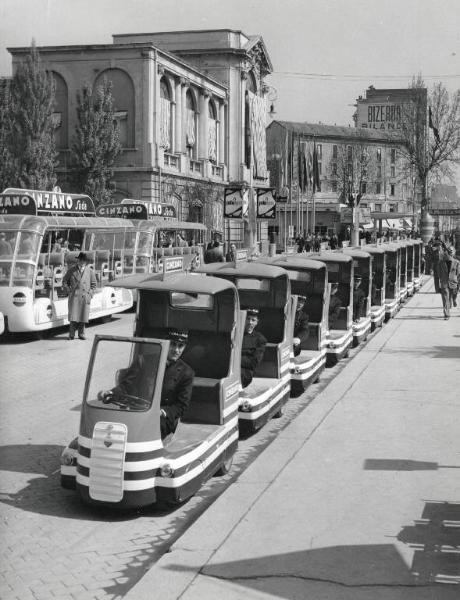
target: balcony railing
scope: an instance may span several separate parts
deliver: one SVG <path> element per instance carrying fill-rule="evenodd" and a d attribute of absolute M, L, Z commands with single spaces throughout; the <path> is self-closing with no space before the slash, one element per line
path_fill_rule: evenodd
<path fill-rule="evenodd" d="M 212 165 L 212 176 L 214 177 L 223 178 L 223 168 L 222 166 Z"/>
<path fill-rule="evenodd" d="M 202 164 L 200 161 L 191 159 L 189 161 L 189 170 L 194 173 L 197 173 L 202 174 Z"/>
<path fill-rule="evenodd" d="M 174 169 L 178 169 L 179 167 L 179 157 L 176 155 L 164 152 L 164 166 L 170 168 Z"/>

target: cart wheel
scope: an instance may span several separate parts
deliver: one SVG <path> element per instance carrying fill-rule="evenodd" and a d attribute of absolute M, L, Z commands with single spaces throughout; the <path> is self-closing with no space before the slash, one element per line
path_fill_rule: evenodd
<path fill-rule="evenodd" d="M 224 461 L 214 475 L 219 476 L 223 476 L 228 474 L 232 466 L 233 462 L 233 456 L 231 456 L 231 457 L 225 460 Z"/>
<path fill-rule="evenodd" d="M 276 419 L 281 418 L 283 415 L 283 407 L 280 407 L 278 411 L 275 414 L 274 412 L 273 418 Z"/>

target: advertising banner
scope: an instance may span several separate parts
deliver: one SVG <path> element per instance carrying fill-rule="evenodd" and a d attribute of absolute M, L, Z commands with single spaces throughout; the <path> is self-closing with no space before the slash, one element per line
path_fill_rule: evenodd
<path fill-rule="evenodd" d="M 48 214 L 71 213 L 74 215 L 94 215 L 95 211 L 92 199 L 88 195 L 74 194 L 70 194 L 59 191 L 43 191 L 14 188 L 9 188 L 4 191 L 4 194 L 11 195 L 25 195 L 30 196 L 34 199 L 36 204 L 37 214 Z"/>
<path fill-rule="evenodd" d="M 241 188 L 226 188 L 224 194 L 224 218 L 239 219 L 245 218 L 248 216 L 249 206 L 249 190 Z"/>
<path fill-rule="evenodd" d="M 256 190 L 257 196 L 257 218 L 264 219 L 276 219 L 276 202 L 273 189 L 263 189 L 259 188 Z"/>
<path fill-rule="evenodd" d="M 147 208 L 144 204 L 133 203 L 127 204 L 107 204 L 101 205 L 96 208 L 96 216 L 105 217 L 115 217 L 129 219 L 148 219 Z"/>
<path fill-rule="evenodd" d="M 176 207 L 170 204 L 168 204 L 150 201 L 146 201 L 134 199 L 130 199 L 126 198 L 121 201 L 121 205 L 128 205 L 135 204 L 145 206 L 147 211 L 148 218 L 157 217 L 176 219 L 177 217 Z"/>
<path fill-rule="evenodd" d="M 37 215 L 37 210 L 35 201 L 31 196 L 24 194 L 16 194 L 4 193 L 0 195 L 0 214 L 20 214 Z"/>

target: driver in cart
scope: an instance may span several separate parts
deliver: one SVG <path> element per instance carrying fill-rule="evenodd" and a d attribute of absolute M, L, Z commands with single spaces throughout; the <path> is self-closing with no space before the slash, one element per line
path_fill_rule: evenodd
<path fill-rule="evenodd" d="M 176 430 L 179 420 L 189 406 L 192 391 L 194 372 L 190 366 L 181 359 L 188 340 L 188 331 L 169 330 L 168 337 L 170 343 L 163 383 L 161 397 L 161 419 L 160 423 L 162 440 Z M 125 370 L 116 386 L 110 390 L 99 393 L 98 398 L 105 403 L 110 403 L 118 398 L 128 396 L 128 399 L 138 400 L 149 397 L 141 392 L 152 378 L 145 371 L 145 364 L 144 357 L 139 355 L 132 365 Z"/>

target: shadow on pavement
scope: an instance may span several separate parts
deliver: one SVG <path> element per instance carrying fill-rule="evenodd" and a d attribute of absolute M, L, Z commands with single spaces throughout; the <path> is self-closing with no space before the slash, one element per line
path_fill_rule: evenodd
<path fill-rule="evenodd" d="M 420 357 L 425 357 L 447 359 L 460 359 L 460 345 L 453 345 L 451 346 L 433 346 L 430 348 L 425 347 L 421 348 L 414 347 L 412 348 L 391 348 L 391 350 L 383 348 L 380 353 L 397 354 L 409 354 L 416 355 Z"/>
<path fill-rule="evenodd" d="M 414 525 L 406 526 L 399 532 L 397 539 L 415 550 L 411 570 L 417 578 L 417 583 L 423 585 L 433 583 L 431 582 L 457 584 L 457 594 L 460 581 L 460 503 L 450 502 L 428 501 L 425 505 L 421 518 L 415 521 Z"/>
<path fill-rule="evenodd" d="M 437 470 L 442 468 L 447 469 L 460 469 L 460 465 L 440 465 L 439 463 L 404 459 L 366 459 L 363 466 L 364 470 L 412 471 L 421 470 Z"/>
<path fill-rule="evenodd" d="M 418 583 L 416 574 L 410 572 L 395 546 L 389 544 L 375 545 L 364 545 L 338 546 L 280 554 L 268 555 L 254 559 L 248 558 L 237 561 L 226 562 L 205 566 L 199 574 L 229 584 L 229 597 L 236 598 L 240 592 L 242 598 L 248 597 L 256 590 L 276 598 L 290 600 L 310 599 L 319 600 L 368 600 L 378 598 L 384 600 L 444 600 L 453 600 L 458 597 L 458 586 L 443 586 L 433 582 Z M 181 564 L 170 566 L 172 573 L 187 570 Z M 225 583 L 222 584 L 222 597 L 225 597 Z M 199 579 L 196 584 L 199 590 Z"/>

